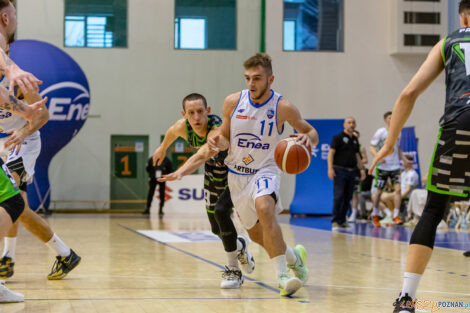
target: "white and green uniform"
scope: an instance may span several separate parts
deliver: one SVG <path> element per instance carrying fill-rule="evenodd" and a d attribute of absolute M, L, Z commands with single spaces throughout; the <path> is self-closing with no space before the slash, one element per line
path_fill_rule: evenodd
<path fill-rule="evenodd" d="M 4 144 L 10 135 L 5 133 L 5 131 L 12 130 L 17 130 L 23 127 L 28 122 L 22 117 L 11 113 L 0 108 L 0 157 L 7 165 L 11 172 L 17 172 L 20 177 L 22 183 L 26 184 L 31 182 L 35 172 L 34 170 L 37 157 L 38 157 L 41 149 L 41 143 L 40 132 L 37 131 L 25 138 L 20 150 L 16 152 L 12 150 L 10 151 L 4 147 Z M 5 76 L 1 82 L 1 86 L 8 87 L 9 82 Z M 26 185 L 20 187 L 25 190 Z"/>

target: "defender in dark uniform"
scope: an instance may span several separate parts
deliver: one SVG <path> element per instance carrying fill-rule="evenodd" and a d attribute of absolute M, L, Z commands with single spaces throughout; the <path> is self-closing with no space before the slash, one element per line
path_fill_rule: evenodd
<path fill-rule="evenodd" d="M 446 98 L 444 114 L 440 120 L 440 129 L 428 176 L 428 195 L 426 204 L 421 218 L 415 229 L 411 238 L 402 292 L 394 304 L 394 313 L 415 312 L 414 303 L 416 291 L 421 277 L 431 256 L 437 227 L 443 217 L 446 206 L 451 196 L 465 197 L 469 195 L 470 177 L 470 67 L 470 58 L 465 57 L 470 54 L 470 0 L 462 0 L 459 5 L 460 24 L 461 28 L 449 35 L 434 46 L 428 55 L 426 60 L 408 85 L 402 92 L 396 103 L 393 111 L 389 135 L 385 144 L 374 159 L 371 169 L 383 158 L 392 153 L 393 146 L 402 128 L 411 112 L 417 98 L 445 68 Z"/>
<path fill-rule="evenodd" d="M 221 288 L 228 289 L 239 288 L 243 282 L 243 277 L 238 265 L 238 261 L 245 273 L 251 273 L 254 269 L 254 261 L 247 248 L 248 239 L 243 236 L 238 236 L 234 225 L 231 216 L 233 206 L 227 184 L 227 176 L 228 170 L 224 162 L 228 151 L 222 151 L 205 163 L 204 186 L 206 209 L 212 232 L 221 238 L 225 250 L 227 254 L 227 264 L 221 284 Z M 154 162 L 161 163 L 170 144 L 179 137 L 183 138 L 193 147 L 198 149 L 206 143 L 209 133 L 221 124 L 222 120 L 216 115 L 210 115 L 210 109 L 207 105 L 206 99 L 201 94 L 190 94 L 183 99 L 183 109 L 182 114 L 184 118 L 178 121 L 169 128 L 161 145 L 155 151 L 153 157 Z"/>

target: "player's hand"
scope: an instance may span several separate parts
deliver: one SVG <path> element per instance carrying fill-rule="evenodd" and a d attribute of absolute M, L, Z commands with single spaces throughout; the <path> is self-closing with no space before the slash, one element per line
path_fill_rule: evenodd
<path fill-rule="evenodd" d="M 4 147 L 7 149 L 11 151 L 13 150 L 16 154 L 17 153 L 19 152 L 24 141 L 26 137 L 26 134 L 20 129 L 18 130 L 9 130 L 4 132 L 5 134 L 9 134 L 10 135 L 6 141 L 5 140 Z"/>
<path fill-rule="evenodd" d="M 38 92 L 39 88 L 38 85 L 43 83 L 32 74 L 28 72 L 24 71 L 17 66 L 10 66 L 8 70 L 5 73 L 10 82 L 9 86 L 9 90 L 12 94 L 16 85 L 24 91 L 27 92 L 35 91 Z"/>
<path fill-rule="evenodd" d="M 162 147 L 160 146 L 155 150 L 153 155 L 152 157 L 153 161 L 153 165 L 161 165 L 165 157 L 166 153 Z"/>
<path fill-rule="evenodd" d="M 46 96 L 45 98 L 39 101 L 27 106 L 27 110 L 26 110 L 24 115 L 23 116 L 29 123 L 29 128 L 31 129 L 32 127 L 34 118 L 37 116 L 38 111 L 42 109 L 45 105 L 47 102 L 48 98 Z"/>
<path fill-rule="evenodd" d="M 335 174 L 334 169 L 328 169 L 328 176 L 330 180 L 334 180 Z"/>
<path fill-rule="evenodd" d="M 305 146 L 311 151 L 312 149 L 312 145 L 310 137 L 306 134 L 300 133 L 296 133 L 298 134 L 291 134 L 290 137 L 294 137 L 297 138 L 297 142 Z"/>
<path fill-rule="evenodd" d="M 161 177 L 157 179 L 160 182 L 172 181 L 177 180 L 181 180 L 183 176 L 177 172 L 173 172 L 173 173 L 168 174 Z"/>
<path fill-rule="evenodd" d="M 374 169 L 377 163 L 380 162 L 384 163 L 384 158 L 392 154 L 394 150 L 393 146 L 388 146 L 390 145 L 385 144 L 378 152 L 375 156 L 372 162 L 371 166 L 369 170 L 369 174 L 372 175 Z"/>
<path fill-rule="evenodd" d="M 210 136 L 207 140 L 207 143 L 210 149 L 217 152 L 227 150 L 229 147 L 229 143 L 225 138 L 220 135 L 216 135 L 211 137 Z"/>

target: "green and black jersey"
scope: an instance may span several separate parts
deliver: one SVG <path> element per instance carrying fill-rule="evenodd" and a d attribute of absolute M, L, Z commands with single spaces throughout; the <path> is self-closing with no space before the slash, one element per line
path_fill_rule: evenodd
<path fill-rule="evenodd" d="M 442 56 L 445 68 L 446 92 L 445 112 L 439 121 L 442 127 L 453 120 L 465 111 L 470 109 L 470 59 L 466 60 L 466 55 L 470 55 L 470 28 L 462 28 L 447 36 L 444 41 L 442 52 Z"/>
<path fill-rule="evenodd" d="M 226 151 L 222 151 L 212 158 L 206 161 L 205 165 L 204 186 L 205 192 L 206 210 L 210 213 L 214 212 L 215 205 L 223 191 L 224 191 L 227 185 L 227 177 L 228 169 L 224 162 L 228 152 Z M 197 135 L 189 123 L 187 119 L 185 120 L 186 132 L 186 138 L 185 138 L 189 145 L 197 149 L 206 143 L 208 133 L 216 127 L 221 125 L 222 119 L 216 115 L 209 115 L 208 118 L 207 134 L 202 138 Z"/>

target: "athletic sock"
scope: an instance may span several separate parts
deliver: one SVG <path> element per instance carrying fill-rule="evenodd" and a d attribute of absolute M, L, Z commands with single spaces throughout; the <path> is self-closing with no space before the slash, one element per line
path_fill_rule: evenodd
<path fill-rule="evenodd" d="M 270 259 L 273 261 L 277 276 L 279 277 L 281 273 L 287 273 L 288 271 L 287 266 L 286 255 L 280 255 Z"/>
<path fill-rule="evenodd" d="M 353 218 L 356 218 L 358 210 L 357 208 L 352 208 L 351 216 L 349 217 Z"/>
<path fill-rule="evenodd" d="M 384 211 L 386 215 L 385 217 L 391 217 L 392 216 L 392 212 L 389 210 L 391 209 L 385 208 Z"/>
<path fill-rule="evenodd" d="M 53 237 L 45 244 L 50 248 L 55 251 L 58 256 L 66 257 L 70 255 L 71 251 L 69 247 L 54 233 Z"/>
<path fill-rule="evenodd" d="M 227 266 L 231 269 L 238 269 L 238 260 L 237 255 L 238 257 L 238 251 L 237 250 L 230 252 L 226 252 L 227 258 Z"/>
<path fill-rule="evenodd" d="M 399 209 L 395 208 L 393 212 L 393 218 L 394 218 L 398 217 L 399 213 Z"/>
<path fill-rule="evenodd" d="M 374 207 L 372 212 L 372 216 L 379 216 L 380 214 L 380 212 L 378 208 Z"/>
<path fill-rule="evenodd" d="M 286 258 L 286 260 L 287 264 L 292 265 L 294 265 L 295 264 L 297 260 L 297 256 L 295 254 L 293 249 L 288 246 L 287 246 L 285 254 Z"/>
<path fill-rule="evenodd" d="M 2 257 L 8 257 L 12 259 L 12 263 L 13 262 L 15 261 L 16 243 L 16 237 L 5 237 L 4 240 L 4 249 Z"/>
<path fill-rule="evenodd" d="M 402 291 L 400 297 L 402 297 L 406 294 L 408 294 L 414 301 L 416 298 L 416 292 L 422 275 L 420 274 L 405 272 L 404 274 L 404 278 Z"/>

